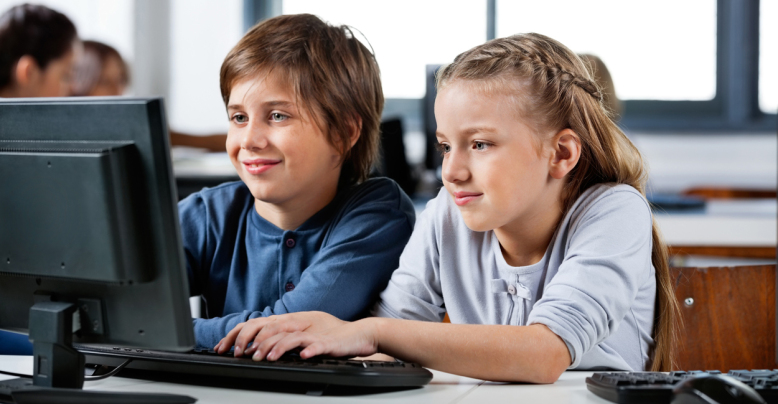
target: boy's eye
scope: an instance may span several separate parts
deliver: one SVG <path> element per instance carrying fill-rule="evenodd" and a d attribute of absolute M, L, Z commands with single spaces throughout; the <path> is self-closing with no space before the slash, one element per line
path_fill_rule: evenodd
<path fill-rule="evenodd" d="M 450 152 L 451 148 L 452 147 L 448 144 L 442 143 L 438 143 L 436 147 L 442 154 L 446 154 Z"/>
<path fill-rule="evenodd" d="M 235 114 L 234 116 L 233 114 L 232 120 L 237 123 L 244 123 L 248 122 L 248 118 L 246 115 L 240 114 Z"/>
<path fill-rule="evenodd" d="M 286 115 L 279 113 L 272 113 L 271 116 L 271 120 L 275 122 L 281 122 L 287 119 L 288 118 Z"/>
<path fill-rule="evenodd" d="M 484 142 L 475 141 L 474 144 L 474 149 L 480 151 L 486 150 L 489 146 L 490 145 Z"/>

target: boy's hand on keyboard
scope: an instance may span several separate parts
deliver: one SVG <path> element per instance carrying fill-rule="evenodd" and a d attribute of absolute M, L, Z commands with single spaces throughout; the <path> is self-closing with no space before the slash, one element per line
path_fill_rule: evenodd
<path fill-rule="evenodd" d="M 252 358 L 257 361 L 265 359 L 273 361 L 281 357 L 286 352 L 298 348 L 304 348 L 300 353 L 300 358 L 307 359 L 315 356 L 324 355 L 339 357 L 368 356 L 377 353 L 378 345 L 378 331 L 374 319 L 368 318 L 354 322 L 345 322 L 341 325 L 322 332 L 311 332 L 299 331 L 288 333 L 279 333 L 264 341 L 258 348 Z"/>
<path fill-rule="evenodd" d="M 325 331 L 345 323 L 332 315 L 322 312 L 300 312 L 253 319 L 243 323 L 239 324 L 232 330 L 214 347 L 214 351 L 224 355 L 234 345 L 234 356 L 251 355 L 264 343 L 276 344 L 277 338 L 266 343 L 267 340 L 281 334 L 306 331 L 316 333 Z"/>

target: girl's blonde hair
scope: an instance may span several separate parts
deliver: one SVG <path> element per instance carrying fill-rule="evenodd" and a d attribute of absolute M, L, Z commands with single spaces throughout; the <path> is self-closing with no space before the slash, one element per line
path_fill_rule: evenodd
<path fill-rule="evenodd" d="M 453 63 L 443 68 L 438 74 L 437 85 L 439 89 L 456 80 L 472 81 L 488 91 L 512 91 L 516 96 L 519 113 L 530 119 L 539 133 L 557 132 L 568 127 L 579 136 L 581 144 L 581 156 L 575 168 L 567 175 L 562 197 L 565 213 L 586 189 L 598 183 L 621 183 L 631 185 L 645 196 L 647 173 L 641 154 L 614 122 L 603 104 L 603 95 L 583 61 L 573 52 L 559 42 L 540 34 L 530 33 L 492 40 L 457 56 Z M 670 276 L 667 250 L 654 219 L 652 233 L 653 244 L 652 261 L 656 272 L 657 284 L 656 308 L 653 335 L 656 343 L 650 358 L 652 371 L 667 371 L 673 368 L 680 311 Z"/>

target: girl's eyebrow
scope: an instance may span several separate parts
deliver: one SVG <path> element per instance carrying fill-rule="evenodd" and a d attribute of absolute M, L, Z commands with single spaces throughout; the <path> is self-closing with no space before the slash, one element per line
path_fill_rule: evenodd
<path fill-rule="evenodd" d="M 467 136 L 471 136 L 475 134 L 482 133 L 496 133 L 498 132 L 496 128 L 489 126 L 477 126 L 475 127 L 471 127 L 463 130 L 458 133 Z M 436 131 L 435 135 L 438 137 L 441 137 L 445 138 L 445 136 L 442 132 Z"/>
<path fill-rule="evenodd" d="M 497 132 L 496 128 L 489 126 L 478 126 L 476 127 L 472 127 L 464 130 L 462 133 L 469 136 L 474 134 L 481 133 L 495 133 Z"/>

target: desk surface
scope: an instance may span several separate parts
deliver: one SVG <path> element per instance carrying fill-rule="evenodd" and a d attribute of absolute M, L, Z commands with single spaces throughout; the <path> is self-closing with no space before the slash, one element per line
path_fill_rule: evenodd
<path fill-rule="evenodd" d="M 344 403 L 381 402 L 416 403 L 424 404 L 455 403 L 461 404 L 474 403 L 517 401 L 532 403 L 609 403 L 586 390 L 585 379 L 593 372 L 565 372 L 556 383 L 549 385 L 512 384 L 488 382 L 457 376 L 442 372 L 433 371 L 434 377 L 430 384 L 419 389 L 370 395 L 313 397 L 300 394 L 279 393 L 187 385 L 114 377 L 99 381 L 85 383 L 85 389 L 116 391 L 169 393 L 189 395 L 198 399 L 197 404 L 223 403 L 227 402 L 239 404 L 244 403 L 270 402 L 277 403 Z M 32 356 L 0 356 L 0 370 L 24 374 L 32 374 Z M 0 380 L 13 378 L 10 376 L 0 374 Z"/>
<path fill-rule="evenodd" d="M 764 199 L 760 200 L 712 200 L 707 202 L 704 212 L 688 213 L 656 212 L 655 217 L 668 245 L 746 246 L 764 246 L 775 247 L 778 238 L 776 229 L 778 225 L 777 217 L 778 205 L 775 199 Z"/>

